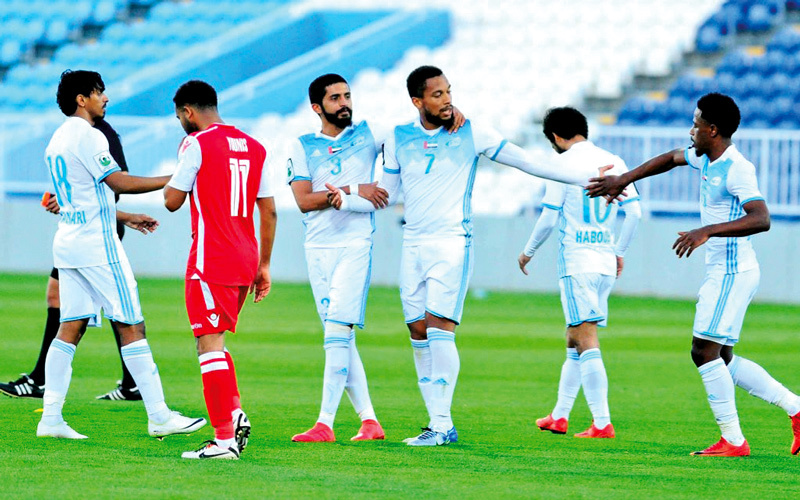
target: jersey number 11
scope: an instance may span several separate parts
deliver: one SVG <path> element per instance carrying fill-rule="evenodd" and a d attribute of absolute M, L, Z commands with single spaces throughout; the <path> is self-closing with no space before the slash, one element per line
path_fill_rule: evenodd
<path fill-rule="evenodd" d="M 241 215 L 243 217 L 248 217 L 247 202 L 247 182 L 250 165 L 249 159 L 239 159 L 231 158 L 229 161 L 229 166 L 231 173 L 231 193 L 230 200 L 231 216 L 234 217 Z M 241 204 L 241 214 L 238 212 Z"/>

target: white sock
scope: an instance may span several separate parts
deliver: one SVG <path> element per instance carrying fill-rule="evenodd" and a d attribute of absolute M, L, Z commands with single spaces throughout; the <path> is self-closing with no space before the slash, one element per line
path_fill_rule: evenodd
<path fill-rule="evenodd" d="M 446 433 L 453 427 L 451 412 L 452 401 L 460 367 L 460 361 L 455 342 L 455 333 L 435 328 L 427 328 L 427 333 L 431 354 L 431 398 L 430 402 L 431 416 L 431 427 L 434 431 Z"/>
<path fill-rule="evenodd" d="M 431 352 L 430 345 L 428 340 L 416 340 L 411 337 L 411 342 L 418 381 L 418 385 L 424 402 L 429 415 L 429 421 L 428 425 L 430 426 L 431 411 L 430 404 L 432 394 L 431 365 Z"/>
<path fill-rule="evenodd" d="M 71 380 L 72 370 L 71 364 L 76 350 L 76 346 L 56 338 L 52 342 L 45 359 L 45 387 L 43 399 L 43 406 L 42 421 L 47 425 L 57 425 L 63 422 L 62 410 Z"/>
<path fill-rule="evenodd" d="M 728 365 L 728 369 L 732 377 L 734 384 L 744 389 L 750 394 L 780 407 L 791 416 L 796 415 L 800 410 L 800 398 L 772 377 L 759 365 L 745 358 L 734 356 Z"/>
<path fill-rule="evenodd" d="M 334 323 L 325 322 L 324 346 L 326 359 L 324 372 L 322 402 L 318 421 L 332 428 L 336 413 L 349 375 L 350 357 L 349 347 L 350 343 L 350 327 Z"/>
<path fill-rule="evenodd" d="M 121 354 L 126 367 L 134 379 L 141 394 L 149 419 L 158 424 L 166 422 L 170 416 L 170 411 L 165 402 L 162 385 L 157 366 L 154 362 L 150 348 L 146 339 L 142 339 L 126 345 L 121 348 Z"/>
<path fill-rule="evenodd" d="M 607 397 L 608 393 L 608 379 L 599 348 L 594 348 L 583 351 L 579 356 L 579 360 L 581 379 L 581 383 L 587 403 L 593 416 L 594 424 L 596 428 L 601 429 L 605 428 L 610 422 L 610 414 Z"/>
<path fill-rule="evenodd" d="M 349 370 L 345 389 L 352 404 L 362 421 L 367 420 L 377 420 L 369 395 L 367 379 L 363 364 L 356 346 L 355 335 L 355 331 L 351 329 L 349 344 Z"/>
<path fill-rule="evenodd" d="M 740 427 L 737 410 L 735 404 L 735 387 L 731 375 L 722 359 L 719 358 L 698 367 L 698 369 L 708 395 L 708 400 L 723 437 L 728 442 L 739 447 L 745 440 Z"/>
<path fill-rule="evenodd" d="M 552 417 L 557 420 L 563 418 L 568 418 L 581 386 L 581 372 L 579 360 L 579 356 L 576 348 L 566 348 L 566 360 L 562 366 L 558 390 L 558 400 L 552 412 Z"/>
<path fill-rule="evenodd" d="M 223 449 L 233 448 L 237 448 L 237 443 L 235 438 L 230 438 L 232 439 L 215 439 L 217 446 Z"/>

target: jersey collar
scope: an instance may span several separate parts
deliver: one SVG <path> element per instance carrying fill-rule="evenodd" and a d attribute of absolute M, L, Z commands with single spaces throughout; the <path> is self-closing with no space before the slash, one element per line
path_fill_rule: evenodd
<path fill-rule="evenodd" d="M 356 124 L 352 123 L 348 127 L 344 128 L 339 134 L 333 137 L 322 133 L 321 131 L 315 132 L 315 137 L 318 138 L 328 140 L 333 142 L 337 141 L 349 133 L 355 128 Z"/>
<path fill-rule="evenodd" d="M 439 133 L 443 130 L 443 127 L 441 126 L 435 129 L 431 130 L 429 130 L 422 126 L 421 120 L 419 119 L 418 119 L 414 121 L 414 126 L 418 128 L 420 130 L 427 135 L 432 137 L 433 136 Z"/>

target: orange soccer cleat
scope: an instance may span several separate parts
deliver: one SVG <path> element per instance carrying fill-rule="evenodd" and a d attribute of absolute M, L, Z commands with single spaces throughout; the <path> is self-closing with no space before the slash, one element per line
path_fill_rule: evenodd
<path fill-rule="evenodd" d="M 310 430 L 292 437 L 292 442 L 335 442 L 335 437 L 332 429 L 325 424 L 318 421 Z"/>
<path fill-rule="evenodd" d="M 750 456 L 750 448 L 746 440 L 739 446 L 733 445 L 723 438 L 721 437 L 717 443 L 704 450 L 692 452 L 691 455 L 696 456 L 712 456 L 725 457 Z"/>
<path fill-rule="evenodd" d="M 381 426 L 377 420 L 371 419 L 367 419 L 362 422 L 362 425 L 357 434 L 351 438 L 351 441 L 385 440 L 385 434 Z"/>
<path fill-rule="evenodd" d="M 555 434 L 566 434 L 568 427 L 568 421 L 566 418 L 554 419 L 550 413 L 548 416 L 536 420 L 536 425 L 543 431 L 549 431 Z"/>
<path fill-rule="evenodd" d="M 792 425 L 793 436 L 794 436 L 790 451 L 793 455 L 797 455 L 800 450 L 800 412 L 790 417 Z"/>
<path fill-rule="evenodd" d="M 575 437 L 582 438 L 615 438 L 615 433 L 613 425 L 610 423 L 602 429 L 598 429 L 593 423 L 590 428 L 585 431 L 581 433 L 575 434 Z"/>

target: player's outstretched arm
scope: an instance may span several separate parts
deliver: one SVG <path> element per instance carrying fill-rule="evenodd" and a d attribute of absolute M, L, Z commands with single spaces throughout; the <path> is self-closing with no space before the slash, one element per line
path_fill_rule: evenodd
<path fill-rule="evenodd" d="M 769 211 L 765 202 L 761 199 L 750 201 L 741 206 L 747 215 L 733 221 L 705 226 L 688 232 L 679 232 L 679 237 L 672 246 L 679 258 L 684 256 L 689 257 L 695 249 L 703 244 L 711 237 L 743 237 L 769 230 L 771 224 Z"/>
<path fill-rule="evenodd" d="M 259 211 L 260 219 L 259 229 L 260 233 L 260 259 L 257 274 L 250 291 L 255 293 L 254 302 L 259 302 L 269 294 L 271 288 L 270 263 L 277 220 L 277 215 L 273 197 L 257 198 L 256 203 Z"/>
<path fill-rule="evenodd" d="M 116 217 L 118 221 L 123 223 L 128 227 L 136 230 L 144 234 L 152 233 L 156 230 L 160 223 L 155 219 L 145 214 L 135 214 L 116 210 Z"/>
<path fill-rule="evenodd" d="M 572 169 L 559 168 L 558 164 L 548 165 L 541 165 L 536 163 L 528 152 L 518 146 L 508 142 L 507 141 L 493 151 L 487 151 L 486 154 L 490 159 L 497 162 L 517 169 L 534 176 L 559 182 L 569 184 L 573 184 L 581 186 L 587 186 L 589 177 L 595 172 L 583 171 L 579 171 Z"/>
<path fill-rule="evenodd" d="M 676 167 L 688 164 L 685 157 L 685 149 L 680 148 L 657 156 L 645 162 L 636 168 L 621 175 L 611 175 L 594 177 L 589 180 L 589 184 L 586 188 L 587 194 L 591 197 L 604 196 L 611 199 L 618 197 L 622 194 L 626 186 L 635 181 L 648 177 L 664 173 Z"/>
<path fill-rule="evenodd" d="M 536 251 L 550 235 L 558 220 L 559 214 L 557 210 L 544 206 L 542 212 L 537 221 L 525 247 L 518 258 L 519 267 L 523 274 L 528 275 L 529 273 L 526 268 Z"/>
<path fill-rule="evenodd" d="M 117 171 L 107 176 L 103 181 L 117 194 L 137 194 L 155 191 L 164 187 L 172 176 L 145 177 L 137 176 L 133 176 L 121 171 Z"/>

